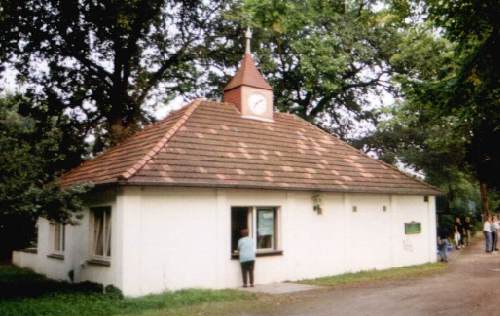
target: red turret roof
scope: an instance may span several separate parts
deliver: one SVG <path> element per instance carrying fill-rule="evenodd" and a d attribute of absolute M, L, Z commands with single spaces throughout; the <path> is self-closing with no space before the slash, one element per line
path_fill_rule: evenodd
<path fill-rule="evenodd" d="M 250 53 L 246 53 L 240 63 L 240 66 L 235 75 L 227 85 L 224 89 L 224 91 L 230 90 L 244 85 L 250 87 L 263 89 L 272 90 L 272 88 L 267 82 L 255 65 L 255 63 Z"/>

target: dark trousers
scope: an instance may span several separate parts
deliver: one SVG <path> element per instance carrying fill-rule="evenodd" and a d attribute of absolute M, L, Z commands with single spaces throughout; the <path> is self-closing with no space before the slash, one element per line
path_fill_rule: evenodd
<path fill-rule="evenodd" d="M 255 261 L 247 261 L 245 262 L 241 262 L 241 267 L 243 282 L 244 285 L 247 285 L 247 278 L 248 276 L 250 281 L 250 285 L 254 285 L 254 265 Z"/>
<path fill-rule="evenodd" d="M 483 232 L 485 239 L 485 251 L 487 252 L 491 252 L 492 250 L 492 235 L 490 231 L 483 231 Z"/>
<path fill-rule="evenodd" d="M 492 231 L 492 242 L 491 251 L 496 250 L 497 248 L 498 235 L 497 231 Z"/>

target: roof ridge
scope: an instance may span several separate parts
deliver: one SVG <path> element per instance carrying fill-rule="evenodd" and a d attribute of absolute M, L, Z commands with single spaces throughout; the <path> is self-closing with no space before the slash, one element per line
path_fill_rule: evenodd
<path fill-rule="evenodd" d="M 352 150 L 353 150 L 358 154 L 360 154 L 368 158 L 378 162 L 396 171 L 410 179 L 414 180 L 431 188 L 440 192 L 442 190 L 422 180 L 412 176 L 404 172 L 398 168 L 382 160 L 371 157 L 346 142 L 341 140 L 340 142 L 343 146 L 347 147 Z M 331 137 L 335 139 L 335 138 L 339 139 L 339 137 L 331 134 L 325 131 L 314 124 L 308 122 L 295 114 L 291 113 L 286 113 L 299 120 L 303 123 L 307 123 L 311 125 L 322 133 Z"/>
<path fill-rule="evenodd" d="M 200 98 L 193 101 L 186 106 L 188 107 L 185 112 L 172 127 L 168 129 L 164 136 L 160 139 L 152 149 L 145 154 L 143 158 L 138 161 L 132 166 L 130 167 L 118 177 L 121 180 L 126 180 L 130 178 L 138 171 L 158 153 L 183 125 L 184 125 L 191 115 L 198 107 L 204 99 Z"/>
<path fill-rule="evenodd" d="M 93 156 L 87 158 L 83 160 L 76 166 L 70 169 L 63 172 L 57 177 L 57 181 L 61 182 L 63 178 L 68 176 L 75 172 L 78 168 L 82 167 L 108 153 L 111 150 L 123 144 L 131 138 L 144 131 L 151 128 L 156 127 L 161 124 L 165 123 L 165 122 L 169 117 L 183 109 L 183 107 L 172 111 L 167 114 L 167 116 L 160 120 L 151 123 L 144 126 L 140 129 L 136 131 L 129 135 L 121 141 L 113 146 L 107 148 Z"/>

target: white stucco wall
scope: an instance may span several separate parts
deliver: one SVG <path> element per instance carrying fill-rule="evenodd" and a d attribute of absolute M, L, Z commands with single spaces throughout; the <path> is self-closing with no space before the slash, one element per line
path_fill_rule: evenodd
<path fill-rule="evenodd" d="M 124 293 L 132 296 L 191 287 L 212 288 L 236 287 L 241 285 L 239 263 L 230 258 L 231 231 L 230 214 L 231 206 L 277 206 L 281 208 L 279 234 L 283 256 L 257 257 L 256 268 L 256 284 L 317 277 L 376 268 L 411 265 L 436 261 L 434 197 L 429 197 L 429 202 L 424 202 L 423 196 L 411 196 L 321 193 L 323 214 L 319 215 L 312 211 L 311 193 L 256 190 L 181 188 L 125 188 L 122 196 L 125 225 L 123 287 Z M 404 235 L 404 222 L 421 222 L 423 232 L 413 235 Z M 352 212 L 352 206 L 357 206 L 357 212 Z"/>
<path fill-rule="evenodd" d="M 375 268 L 379 269 L 436 261 L 435 205 L 433 196 L 425 203 L 422 196 L 411 196 L 325 193 L 321 194 L 323 214 L 319 215 L 312 210 L 311 192 L 292 192 L 256 190 L 146 187 L 124 187 L 117 195 L 100 200 L 93 205 L 112 205 L 112 237 L 113 253 L 110 267 L 82 265 L 89 257 L 90 227 L 87 213 L 79 226 L 68 227 L 66 235 L 67 241 L 64 261 L 48 258 L 48 222 L 41 220 L 38 255 L 16 252 L 14 260 L 17 265 L 30 267 L 53 278 L 66 279 L 69 270 L 74 269 L 77 281 L 87 280 L 118 286 L 128 297 L 184 288 L 227 288 L 241 286 L 239 262 L 231 259 L 231 206 L 280 206 L 279 242 L 283 255 L 257 258 L 255 272 L 257 284 L 318 277 Z M 420 234 L 404 235 L 404 222 L 419 221 L 423 230 Z M 354 205 L 357 209 L 356 213 L 352 211 Z"/>
<path fill-rule="evenodd" d="M 65 225 L 65 249 L 63 253 L 63 258 L 52 258 L 48 256 L 53 253 L 52 238 L 50 231 L 50 222 L 43 218 L 39 218 L 38 223 L 37 254 L 20 251 L 13 252 L 13 263 L 21 267 L 29 268 L 48 277 L 53 279 L 70 281 L 68 272 L 73 271 L 75 282 L 90 281 L 106 285 L 110 284 L 119 285 L 121 280 L 120 275 L 120 254 L 119 250 L 122 239 L 118 238 L 120 230 L 119 219 L 120 212 L 117 211 L 116 196 L 115 192 L 106 191 L 95 194 L 89 201 L 89 207 L 102 206 L 110 206 L 112 209 L 112 227 L 116 230 L 117 234 L 112 234 L 112 246 L 113 252 L 110 267 L 92 265 L 87 262 L 91 257 L 90 252 L 91 233 L 90 222 L 90 214 L 88 209 L 82 213 L 83 217 L 79 220 L 77 225 Z"/>

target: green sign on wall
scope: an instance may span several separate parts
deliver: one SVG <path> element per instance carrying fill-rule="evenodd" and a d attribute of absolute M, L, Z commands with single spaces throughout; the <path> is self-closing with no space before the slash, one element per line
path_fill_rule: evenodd
<path fill-rule="evenodd" d="M 405 234 L 419 234 L 421 231 L 421 223 L 416 222 L 412 221 L 414 222 L 406 223 L 405 224 Z"/>

